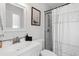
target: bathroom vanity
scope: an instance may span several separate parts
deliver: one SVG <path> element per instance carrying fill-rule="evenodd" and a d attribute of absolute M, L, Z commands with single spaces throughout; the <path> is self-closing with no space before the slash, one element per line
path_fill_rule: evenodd
<path fill-rule="evenodd" d="M 18 43 L 8 47 L 4 48 L 0 48 L 0 56 L 39 56 L 40 54 L 41 49 L 42 51 L 42 46 L 40 42 L 33 41 L 31 42 L 28 41 L 24 42 Z"/>
<path fill-rule="evenodd" d="M 26 15 L 27 17 L 26 13 L 27 9 L 25 4 L 25 6 L 15 3 L 3 3 L 1 4 L 0 5 L 0 14 L 1 18 L 0 21 L 1 19 L 0 24 L 0 29 L 1 27 L 0 32 L 1 35 L 0 40 L 0 56 L 36 56 L 40 55 L 40 51 L 42 50 L 42 43 L 37 41 L 23 41 L 22 43 L 22 41 L 15 44 L 12 44 L 12 41 L 15 40 L 16 37 L 20 37 L 18 38 L 25 36 L 27 32 L 26 25 Z M 11 39 L 13 40 L 8 40 Z"/>

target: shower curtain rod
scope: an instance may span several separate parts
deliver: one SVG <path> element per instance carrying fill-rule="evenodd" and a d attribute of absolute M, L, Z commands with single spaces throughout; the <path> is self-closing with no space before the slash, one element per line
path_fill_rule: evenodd
<path fill-rule="evenodd" d="M 45 12 L 46 12 L 59 8 L 69 4 L 71 3 L 67 3 L 65 4 L 54 8 L 44 11 Z"/>

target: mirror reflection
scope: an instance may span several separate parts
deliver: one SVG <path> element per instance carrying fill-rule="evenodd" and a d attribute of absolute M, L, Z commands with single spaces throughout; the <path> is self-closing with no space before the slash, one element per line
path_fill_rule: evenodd
<path fill-rule="evenodd" d="M 24 10 L 21 8 L 11 4 L 7 3 L 6 6 L 6 27 L 9 28 L 24 28 Z"/>

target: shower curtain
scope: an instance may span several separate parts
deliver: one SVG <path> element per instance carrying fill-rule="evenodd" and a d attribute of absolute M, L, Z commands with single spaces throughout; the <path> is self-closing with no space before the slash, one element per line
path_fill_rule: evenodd
<path fill-rule="evenodd" d="M 65 6 L 52 10 L 52 26 L 53 40 L 53 49 L 54 53 L 55 53 L 60 56 L 62 55 L 69 56 L 69 55 L 72 56 L 77 56 L 78 55 L 79 57 L 79 6 L 78 8 L 79 4 L 79 3 L 72 3 L 70 4 Z"/>
<path fill-rule="evenodd" d="M 60 52 L 61 52 L 61 48 L 60 37 L 60 28 L 62 31 L 61 27 L 62 29 L 61 21 L 60 23 L 60 18 L 58 12 L 59 9 L 56 9 L 52 11 L 52 25 L 53 37 L 53 50 L 57 55 L 61 55 Z"/>

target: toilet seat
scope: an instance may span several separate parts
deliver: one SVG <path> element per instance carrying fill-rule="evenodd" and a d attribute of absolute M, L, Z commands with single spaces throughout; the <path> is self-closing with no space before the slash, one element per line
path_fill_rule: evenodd
<path fill-rule="evenodd" d="M 41 56 L 56 56 L 56 54 L 51 51 L 44 49 L 45 50 L 41 51 Z"/>

